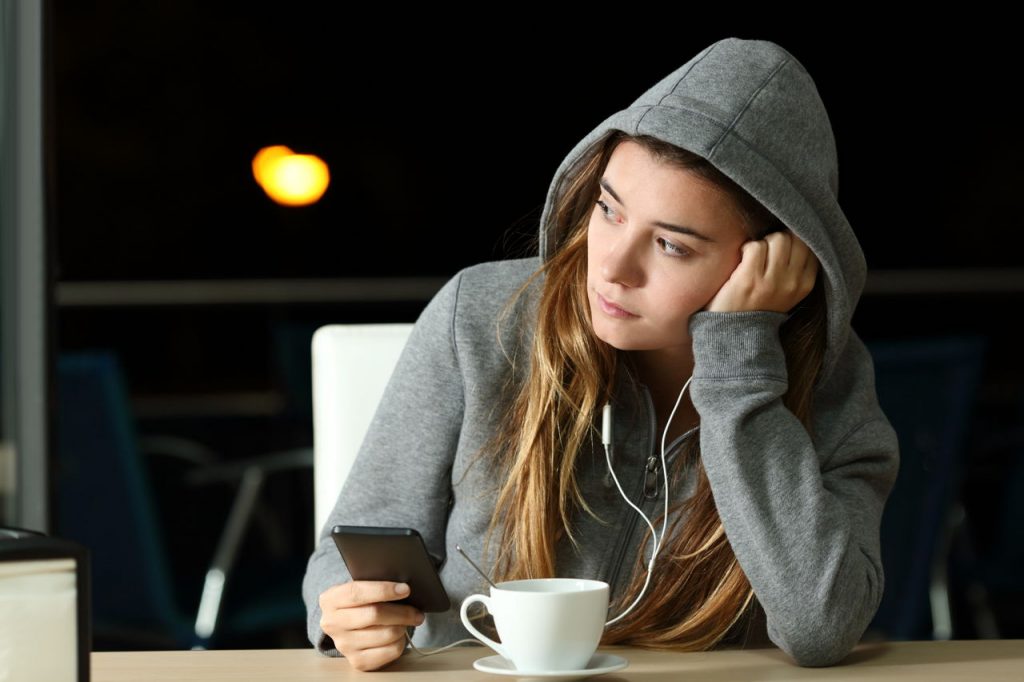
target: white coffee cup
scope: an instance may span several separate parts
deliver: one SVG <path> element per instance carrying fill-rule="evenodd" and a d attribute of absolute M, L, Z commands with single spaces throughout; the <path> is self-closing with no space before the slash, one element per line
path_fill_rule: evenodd
<path fill-rule="evenodd" d="M 490 596 L 475 594 L 466 597 L 461 606 L 461 619 L 465 626 L 474 636 L 513 664 L 518 671 L 551 671 L 584 669 L 597 649 L 608 616 L 609 586 L 603 581 L 569 578 L 551 578 L 507 581 L 490 588 Z M 475 602 L 482 602 L 493 618 L 501 643 L 497 643 L 479 632 L 468 619 L 468 607 Z"/>

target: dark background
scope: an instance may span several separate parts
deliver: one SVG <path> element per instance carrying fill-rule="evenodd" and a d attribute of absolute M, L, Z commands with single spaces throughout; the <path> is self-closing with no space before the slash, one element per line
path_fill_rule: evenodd
<path fill-rule="evenodd" d="M 1023 111 L 1012 87 L 1017 45 L 992 34 L 958 35 L 955 45 L 940 34 L 909 36 L 899 27 L 843 36 L 736 23 L 733 30 L 677 30 L 670 40 L 644 37 L 640 28 L 593 21 L 564 26 L 513 24 L 503 33 L 483 27 L 403 29 L 368 19 L 346 27 L 351 18 L 298 4 L 286 11 L 186 1 L 170 3 L 56 2 L 54 52 L 60 281 L 140 279 L 449 275 L 467 263 L 509 255 L 501 236 L 516 226 L 531 237 L 552 173 L 578 139 L 710 42 L 731 35 L 772 39 L 787 48 L 812 74 L 831 117 L 840 159 L 840 199 L 873 268 L 1016 266 L 1020 259 L 1007 241 L 1017 236 L 1008 221 L 1021 176 L 1015 123 Z M 316 154 L 332 169 L 332 184 L 321 202 L 307 208 L 277 208 L 254 183 L 249 164 L 257 150 L 273 143 Z"/>
<path fill-rule="evenodd" d="M 987 335 L 993 343 L 977 408 L 993 424 L 1008 425 L 1020 396 L 1022 369 L 1014 333 L 1021 297 L 1019 190 L 1022 177 L 1017 39 L 999 35 L 999 20 L 975 27 L 965 20 L 927 27 L 856 15 L 811 26 L 812 16 L 699 19 L 690 11 L 639 18 L 629 6 L 557 22 L 494 6 L 485 16 L 439 13 L 424 17 L 308 3 L 277 7 L 195 2 L 58 2 L 50 3 L 48 117 L 55 275 L 58 293 L 80 283 L 157 281 L 431 276 L 446 279 L 473 262 L 532 255 L 540 211 L 554 170 L 581 136 L 713 41 L 730 36 L 774 40 L 791 52 L 814 77 L 833 124 L 840 161 L 840 202 L 860 240 L 871 271 L 945 269 L 934 294 L 897 294 L 868 288 L 853 323 L 866 340 L 966 331 Z M 312 444 L 308 380 L 308 334 L 325 322 L 413 321 L 427 298 L 372 303 L 359 301 L 59 305 L 56 342 L 60 351 L 112 348 L 121 360 L 140 433 L 172 433 L 202 442 L 229 461 Z M 226 490 L 183 507 L 175 471 L 152 467 L 182 603 L 191 604 L 231 498 Z M 256 185 L 249 166 L 258 149 L 275 143 L 320 156 L 330 166 L 332 181 L 321 202 L 306 208 L 279 208 Z M 311 472 L 299 470 L 268 483 L 267 505 L 290 540 L 283 553 L 305 558 L 312 549 Z M 968 497 L 982 526 L 997 515 L 1000 461 L 979 458 L 973 465 Z M 1013 268 L 997 286 L 973 293 L 957 288 L 964 268 Z M 247 539 L 240 572 L 255 571 L 267 543 L 256 533 Z M 250 639 L 230 645 L 304 645 L 302 626 L 268 640 Z"/>

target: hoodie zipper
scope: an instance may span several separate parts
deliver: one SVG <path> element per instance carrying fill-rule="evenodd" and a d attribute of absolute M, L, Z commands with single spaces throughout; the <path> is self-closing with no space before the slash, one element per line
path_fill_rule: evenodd
<path fill-rule="evenodd" d="M 660 460 L 652 453 L 645 464 L 644 475 L 638 490 L 634 498 L 634 503 L 641 508 L 644 498 L 651 499 L 658 497 L 659 487 L 658 478 L 660 471 Z M 615 560 L 613 564 L 613 571 L 609 581 L 610 590 L 614 590 L 620 571 L 624 554 L 640 516 L 634 511 L 629 514 L 629 518 L 624 529 L 620 534 L 615 552 Z M 652 451 L 657 451 L 658 441 L 656 437 L 657 425 L 655 419 L 653 401 L 647 388 L 643 387 L 645 402 L 647 406 L 652 437 Z M 669 447 L 669 453 L 684 442 L 697 428 L 690 430 Z"/>
<path fill-rule="evenodd" d="M 657 497 L 658 493 L 658 482 L 659 462 L 657 457 L 651 455 L 648 459 L 645 471 L 644 480 L 644 497 L 648 499 L 653 499 Z"/>

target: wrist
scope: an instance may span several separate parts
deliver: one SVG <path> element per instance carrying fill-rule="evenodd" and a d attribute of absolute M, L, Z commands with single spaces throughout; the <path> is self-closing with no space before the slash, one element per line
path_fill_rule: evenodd
<path fill-rule="evenodd" d="M 694 360 L 694 380 L 705 378 L 714 379 L 765 376 L 785 381 L 787 377 L 785 355 L 779 337 L 779 329 L 788 317 L 786 313 L 770 311 L 701 311 L 692 315 L 689 322 L 689 330 L 692 341 Z"/>

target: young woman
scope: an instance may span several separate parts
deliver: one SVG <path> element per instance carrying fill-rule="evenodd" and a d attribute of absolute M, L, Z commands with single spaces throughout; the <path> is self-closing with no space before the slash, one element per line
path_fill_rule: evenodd
<path fill-rule="evenodd" d="M 830 122 L 810 75 L 792 55 L 772 42 L 729 38 L 712 44 L 591 131 L 573 148 L 554 174 L 541 219 L 538 257 L 479 264 L 457 273 L 424 309 L 392 376 L 359 454 L 312 556 L 303 585 L 310 640 L 322 654 L 347 656 L 358 669 L 375 669 L 402 655 L 408 625 L 416 645 L 442 645 L 467 637 L 457 610 L 464 598 L 487 584 L 454 550 L 457 543 L 496 581 L 528 577 L 586 577 L 609 582 L 613 604 L 603 643 L 695 650 L 727 646 L 779 646 L 801 666 L 838 663 L 856 644 L 879 606 L 884 586 L 879 544 L 880 516 L 898 470 L 897 436 L 877 403 L 871 357 L 849 323 L 866 277 L 864 255 L 837 201 L 837 158 Z M 430 615 L 391 602 L 405 596 L 394 583 L 352 581 L 329 535 L 335 523 L 418 528 L 432 553 L 448 558 L 439 573 L 455 608 Z M 612 441 L 606 450 L 601 436 L 606 403 L 611 406 Z M 624 493 L 654 522 L 650 527 L 627 504 Z M 647 591 L 641 595 L 656 542 L 658 551 Z"/>

